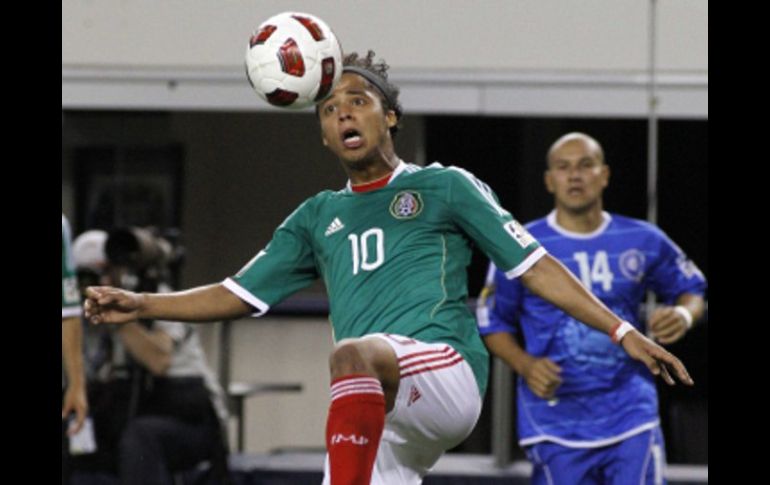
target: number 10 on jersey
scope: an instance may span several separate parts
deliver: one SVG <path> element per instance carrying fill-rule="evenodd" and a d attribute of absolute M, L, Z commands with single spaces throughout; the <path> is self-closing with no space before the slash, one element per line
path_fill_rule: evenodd
<path fill-rule="evenodd" d="M 347 235 L 351 244 L 352 266 L 353 275 L 357 275 L 359 270 L 368 271 L 373 271 L 384 263 L 384 233 L 382 229 L 376 227 L 367 230 L 360 235 L 354 234 Z M 372 250 L 374 254 L 370 254 Z"/>

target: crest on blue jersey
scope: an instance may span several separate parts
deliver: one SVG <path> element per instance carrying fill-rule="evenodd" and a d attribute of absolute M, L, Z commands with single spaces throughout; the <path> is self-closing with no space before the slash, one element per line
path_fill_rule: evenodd
<path fill-rule="evenodd" d="M 628 279 L 636 282 L 640 282 L 644 275 L 645 257 L 644 253 L 637 249 L 633 248 L 621 253 L 618 260 L 619 267 L 623 275 Z"/>
<path fill-rule="evenodd" d="M 390 214 L 397 219 L 410 219 L 415 217 L 420 214 L 423 208 L 423 203 L 420 194 L 415 191 L 402 191 L 396 194 L 390 206 Z"/>

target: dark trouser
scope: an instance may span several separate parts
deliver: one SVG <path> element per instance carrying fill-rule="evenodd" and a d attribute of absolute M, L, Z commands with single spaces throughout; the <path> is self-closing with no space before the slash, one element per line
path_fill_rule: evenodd
<path fill-rule="evenodd" d="M 129 393 L 117 381 L 104 386 L 98 382 L 89 386 L 90 414 L 94 422 L 97 447 L 97 453 L 69 456 L 65 422 L 62 429 L 62 485 L 68 484 L 72 471 L 103 472 L 120 475 L 122 484 L 173 484 L 173 473 L 191 468 L 204 459 L 212 463 L 214 477 L 226 480 L 226 450 L 221 428 L 206 391 L 202 384 L 183 379 L 165 380 L 157 379 L 152 396 L 143 402 L 137 415 L 129 417 Z"/>
<path fill-rule="evenodd" d="M 118 471 L 122 485 L 165 485 L 173 483 L 172 472 L 188 469 L 194 466 L 199 462 L 210 457 L 218 435 L 217 430 L 207 425 L 186 423 L 176 418 L 165 416 L 142 416 L 131 419 L 123 432 L 118 447 Z"/>

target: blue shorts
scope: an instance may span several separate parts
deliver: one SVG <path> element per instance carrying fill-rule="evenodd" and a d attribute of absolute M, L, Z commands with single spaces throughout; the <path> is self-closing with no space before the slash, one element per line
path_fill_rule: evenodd
<path fill-rule="evenodd" d="M 524 448 L 533 466 L 532 485 L 658 485 L 666 483 L 663 474 L 665 463 L 665 448 L 660 426 L 651 429 L 614 444 L 595 448 L 570 448 L 550 442 L 542 442 Z"/>

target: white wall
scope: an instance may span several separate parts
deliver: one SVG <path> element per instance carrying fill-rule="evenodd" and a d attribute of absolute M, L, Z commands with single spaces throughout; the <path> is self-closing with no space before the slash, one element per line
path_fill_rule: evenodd
<path fill-rule="evenodd" d="M 401 69 L 577 70 L 644 70 L 647 64 L 647 34 L 649 1 L 639 0 L 413 0 L 302 0 L 290 2 L 275 0 L 165 0 L 68 0 L 62 3 L 62 64 L 130 67 L 151 66 L 159 67 L 240 68 L 249 35 L 261 21 L 276 13 L 290 9 L 317 14 L 332 26 L 346 50 L 362 50 L 372 47 Z M 658 0 L 660 25 L 659 62 L 662 70 L 708 71 L 708 2 L 704 0 Z"/>
<path fill-rule="evenodd" d="M 250 453 L 264 453 L 280 448 L 324 448 L 326 416 L 329 402 L 329 382 L 328 359 L 332 346 L 331 330 L 327 320 L 320 318 L 276 318 L 268 316 L 263 318 L 238 320 L 231 324 L 230 378 L 234 382 L 258 382 L 301 383 L 304 389 L 300 392 L 270 393 L 255 395 L 244 400 L 244 451 Z M 212 369 L 217 370 L 219 351 L 219 334 L 214 325 L 198 325 L 202 343 Z M 236 452 L 236 422 L 233 417 L 229 431 L 232 452 Z"/>
<path fill-rule="evenodd" d="M 212 109 L 261 111 L 271 109 L 250 93 L 243 74 L 243 57 L 249 34 L 267 17 L 288 9 L 313 13 L 330 23 L 347 51 L 372 48 L 392 66 L 392 76 L 403 88 L 405 109 L 413 113 L 465 113 L 503 115 L 551 115 L 644 116 L 648 110 L 649 18 L 651 0 L 429 0 L 353 1 L 325 0 L 279 1 L 145 0 L 68 0 L 62 4 L 62 104 L 68 109 Z M 704 0 L 657 0 L 656 55 L 661 116 L 708 118 L 708 3 Z"/>

